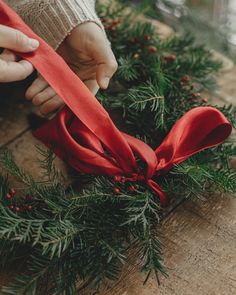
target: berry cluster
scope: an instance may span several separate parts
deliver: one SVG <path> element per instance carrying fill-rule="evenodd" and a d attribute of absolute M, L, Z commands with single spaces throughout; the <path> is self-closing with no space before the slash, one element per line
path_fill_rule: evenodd
<path fill-rule="evenodd" d="M 117 28 L 121 22 L 120 18 L 110 19 L 106 17 L 104 17 L 101 19 L 103 24 L 104 24 L 104 27 L 106 31 L 110 31 L 113 38 L 114 36 L 114 39 L 117 35 Z"/>
<path fill-rule="evenodd" d="M 192 84 L 190 76 L 186 74 L 186 75 L 183 76 L 180 82 L 180 85 L 186 89 L 189 90 L 187 89 L 194 91 L 195 89 L 194 85 Z M 207 98 L 203 98 L 201 97 L 201 93 L 197 92 L 192 92 L 191 95 L 191 100 L 193 101 L 197 99 L 197 100 L 202 102 L 203 103 L 208 103 L 208 99 Z"/>
<path fill-rule="evenodd" d="M 17 192 L 15 188 L 11 188 L 6 195 L 5 198 L 4 202 L 7 207 L 11 210 L 16 213 L 19 213 L 24 211 L 31 212 L 33 209 L 32 200 L 33 200 L 32 196 L 28 195 L 25 196 L 25 198 L 17 198 Z"/>
<path fill-rule="evenodd" d="M 134 55 L 135 60 L 136 59 L 139 58 L 140 54 L 144 50 L 149 52 L 154 55 L 158 53 L 158 48 L 155 46 L 153 38 L 148 34 L 146 34 L 143 38 L 135 37 L 130 38 L 130 40 L 129 41 L 131 46 L 135 46 L 137 51 Z"/>
<path fill-rule="evenodd" d="M 122 193 L 122 190 L 127 191 L 130 193 L 132 193 L 138 190 L 138 186 L 137 184 L 131 185 L 129 181 L 128 183 L 125 178 L 126 177 L 115 176 L 114 179 L 115 185 L 114 183 L 113 191 L 115 194 L 119 194 Z"/>

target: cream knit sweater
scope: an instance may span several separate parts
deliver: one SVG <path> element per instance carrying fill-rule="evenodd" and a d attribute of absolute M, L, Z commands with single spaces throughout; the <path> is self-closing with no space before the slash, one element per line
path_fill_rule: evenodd
<path fill-rule="evenodd" d="M 78 25 L 85 22 L 90 21 L 97 23 L 102 29 L 103 27 L 95 11 L 95 0 L 5 0 L 6 3 L 17 12 L 32 29 L 36 33 L 56 50 L 70 32 Z"/>

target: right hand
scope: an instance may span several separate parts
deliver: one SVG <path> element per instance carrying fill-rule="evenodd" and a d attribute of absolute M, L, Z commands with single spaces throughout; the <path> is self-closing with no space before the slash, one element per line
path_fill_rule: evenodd
<path fill-rule="evenodd" d="M 0 82 L 10 82 L 22 80 L 29 76 L 34 70 L 32 64 L 25 60 L 19 60 L 16 54 L 9 50 L 12 50 L 18 52 L 23 52 L 25 53 L 35 51 L 39 47 L 39 43 L 37 40 L 29 38 L 21 32 L 12 28 L 0 24 L 0 47 L 5 49 L 1 55 L 0 53 Z"/>
<path fill-rule="evenodd" d="M 96 24 L 92 22 L 87 22 L 78 25 L 67 37 L 58 50 L 58 52 L 85 84 L 94 95 L 98 92 L 99 87 L 105 89 L 107 88 L 111 78 L 117 68 L 117 64 L 116 60 L 106 36 L 100 27 Z M 34 102 L 32 103 L 40 108 L 40 112 L 44 115 L 58 110 L 64 105 L 63 101 L 41 76 L 37 79 L 36 79 L 26 92 L 26 97 Z"/>

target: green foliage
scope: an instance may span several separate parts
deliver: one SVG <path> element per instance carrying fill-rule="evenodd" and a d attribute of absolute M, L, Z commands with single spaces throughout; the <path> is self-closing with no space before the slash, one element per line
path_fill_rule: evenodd
<path fill-rule="evenodd" d="M 123 266 L 127 262 L 128 250 L 133 247 L 141 264 L 140 269 L 146 273 L 145 283 L 152 274 L 160 282 L 160 274 L 167 275 L 162 259 L 163 246 L 161 242 L 160 223 L 162 213 L 158 197 L 141 181 L 135 183 L 129 182 L 118 182 L 111 178 L 78 174 L 81 190 L 64 186 L 62 177 L 54 164 L 54 154 L 39 147 L 39 167 L 43 178 L 35 180 L 32 176 L 17 165 L 9 151 L 1 151 L 0 161 L 6 172 L 0 179 L 0 243 L 1 267 L 5 271 L 6 267 L 21 261 L 23 267 L 20 269 L 21 275 L 17 276 L 13 282 L 1 290 L 1 295 L 20 294 L 35 295 L 39 289 L 45 294 L 68 295 L 75 294 L 77 285 L 96 287 L 105 280 L 116 280 Z M 122 5 L 110 5 L 109 7 L 101 6 L 100 11 L 120 67 L 114 78 L 114 86 L 107 92 L 100 92 L 99 99 L 108 110 L 122 113 L 122 120 L 125 124 L 126 131 L 141 138 L 156 149 L 178 118 L 194 106 L 206 104 L 198 90 L 213 87 L 214 75 L 220 68 L 220 64 L 212 59 L 210 52 L 202 46 L 196 46 L 191 36 L 175 36 L 167 40 L 160 40 L 151 24 L 139 22 L 134 14 L 126 11 Z M 230 165 L 232 157 L 236 156 L 236 148 L 232 142 L 227 142 L 220 146 L 203 152 L 176 166 L 167 174 L 154 177 L 170 199 L 179 200 L 192 197 L 203 198 L 216 191 L 223 195 L 236 193 L 236 175 Z M 6 198 L 10 188 L 7 178 L 8 173 L 20 183 L 16 195 L 10 200 Z M 236 109 L 230 105 L 219 109 L 227 116 L 231 122 L 235 124 Z"/>
<path fill-rule="evenodd" d="M 140 249 L 140 257 L 146 257 L 144 264 L 145 269 L 149 272 L 153 270 L 156 273 L 165 272 L 160 255 L 161 251 L 158 242 L 158 232 L 147 235 L 147 230 L 158 226 L 160 208 L 158 198 L 154 197 L 140 186 L 140 190 L 136 188 L 132 195 L 127 194 L 129 184 L 125 183 L 117 184 L 113 180 L 102 177 L 95 178 L 89 187 L 79 192 L 75 192 L 71 189 L 62 188 L 59 177 L 56 182 L 53 161 L 48 160 L 50 152 L 42 152 L 48 165 L 46 171 L 43 175 L 44 181 L 38 180 L 36 181 L 24 171 L 17 166 L 9 151 L 4 151 L 2 158 L 2 163 L 6 169 L 24 184 L 21 191 L 22 195 L 29 191 L 33 192 L 33 210 L 29 212 L 23 210 L 17 213 L 2 205 L 0 207 L 0 241 L 14 242 L 13 247 L 16 252 L 20 251 L 25 246 L 28 250 L 23 257 L 26 267 L 23 274 L 16 278 L 13 284 L 3 288 L 1 294 L 27 294 L 34 294 L 46 278 L 50 281 L 48 286 L 52 286 L 57 294 L 73 294 L 76 282 L 84 279 L 92 285 L 96 285 L 107 279 L 112 280 L 117 278 L 122 266 L 127 260 L 126 254 L 127 248 L 131 247 L 134 240 L 142 245 L 143 253 Z M 1 199 L 5 198 L 8 187 L 5 188 L 7 182 L 2 178 L 2 192 Z M 14 196 L 18 206 L 22 201 L 22 196 Z M 115 185 L 119 185 L 120 193 L 112 192 Z M 3 244 L 1 248 L 6 250 Z M 53 272 L 53 277 L 49 274 Z M 67 275 L 62 277 L 62 273 Z"/>
<path fill-rule="evenodd" d="M 221 64 L 213 59 L 210 51 L 203 46 L 196 45 L 192 36 L 188 33 L 182 36 L 174 36 L 166 40 L 159 39 L 156 31 L 150 22 L 143 22 L 137 19 L 136 15 L 128 11 L 122 10 L 122 6 L 114 6 L 112 5 L 107 8 L 102 6 L 100 12 L 115 54 L 118 60 L 119 69 L 114 78 L 117 91 L 111 88 L 111 95 L 100 93 L 99 97 L 104 105 L 111 110 L 122 109 L 125 122 L 129 125 L 130 130 L 142 138 L 145 136 L 150 137 L 150 144 L 152 144 L 151 139 L 155 133 L 168 131 L 171 127 L 181 115 L 190 109 L 198 105 L 205 105 L 206 103 L 199 90 L 206 88 L 211 89 L 216 87 L 214 75 L 221 69 Z"/>

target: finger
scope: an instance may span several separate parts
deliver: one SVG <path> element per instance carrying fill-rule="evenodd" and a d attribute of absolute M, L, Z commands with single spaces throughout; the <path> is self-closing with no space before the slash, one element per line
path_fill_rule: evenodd
<path fill-rule="evenodd" d="M 5 61 L 11 62 L 15 62 L 19 60 L 18 59 L 16 55 L 11 51 L 7 49 L 5 49 L 0 55 L 0 59 L 1 59 Z"/>
<path fill-rule="evenodd" d="M 99 85 L 98 85 L 96 80 L 87 80 L 85 82 L 84 80 L 84 84 L 88 87 L 87 88 L 93 93 L 94 97 L 97 93 L 99 89 Z"/>
<path fill-rule="evenodd" d="M 40 111 L 43 116 L 44 114 L 44 116 L 57 111 L 63 106 L 64 106 L 64 103 L 61 98 L 57 95 L 51 99 L 46 102 L 40 107 Z"/>
<path fill-rule="evenodd" d="M 82 81 L 91 80 L 96 80 L 96 66 L 94 65 L 90 65 L 92 66 L 86 67 L 80 66 L 80 67 L 69 64 L 71 69 L 73 70 L 75 74 L 79 76 L 79 77 Z"/>
<path fill-rule="evenodd" d="M 47 88 L 41 92 L 37 94 L 33 97 L 32 102 L 34 105 L 38 106 L 53 98 L 56 94 L 56 92 L 50 87 Z"/>
<path fill-rule="evenodd" d="M 1 35 L 0 43 L 0 47 L 1 47 L 9 49 L 20 52 L 29 52 L 33 51 L 37 49 L 39 45 L 39 41 L 34 39 L 28 38 L 26 35 L 19 31 L 12 28 L 6 26 L 0 25 L 0 37 Z"/>
<path fill-rule="evenodd" d="M 25 95 L 28 100 L 32 100 L 36 95 L 44 90 L 48 87 L 48 84 L 40 75 L 32 84 L 27 90 Z"/>
<path fill-rule="evenodd" d="M 113 76 L 117 69 L 118 65 L 114 55 L 109 44 L 107 40 L 105 41 L 107 42 L 100 42 L 95 44 L 92 49 L 92 54 L 97 64 L 97 69 L 96 73 L 97 81 L 99 85 L 102 89 L 106 89 L 108 87 L 111 77 Z"/>
<path fill-rule="evenodd" d="M 74 66 L 75 65 L 70 65 L 71 68 L 78 76 L 84 83 L 91 92 L 92 92 L 95 96 L 98 91 L 100 87 L 99 86 L 96 79 L 96 75 L 95 68 L 97 67 L 92 66 L 88 68 L 82 68 L 84 67 L 79 68 Z"/>
<path fill-rule="evenodd" d="M 28 61 L 22 60 L 18 62 L 9 62 L 1 60 L 0 61 L 0 82 L 10 82 L 23 80 L 29 76 L 34 70 L 33 66 L 32 66 Z"/>

